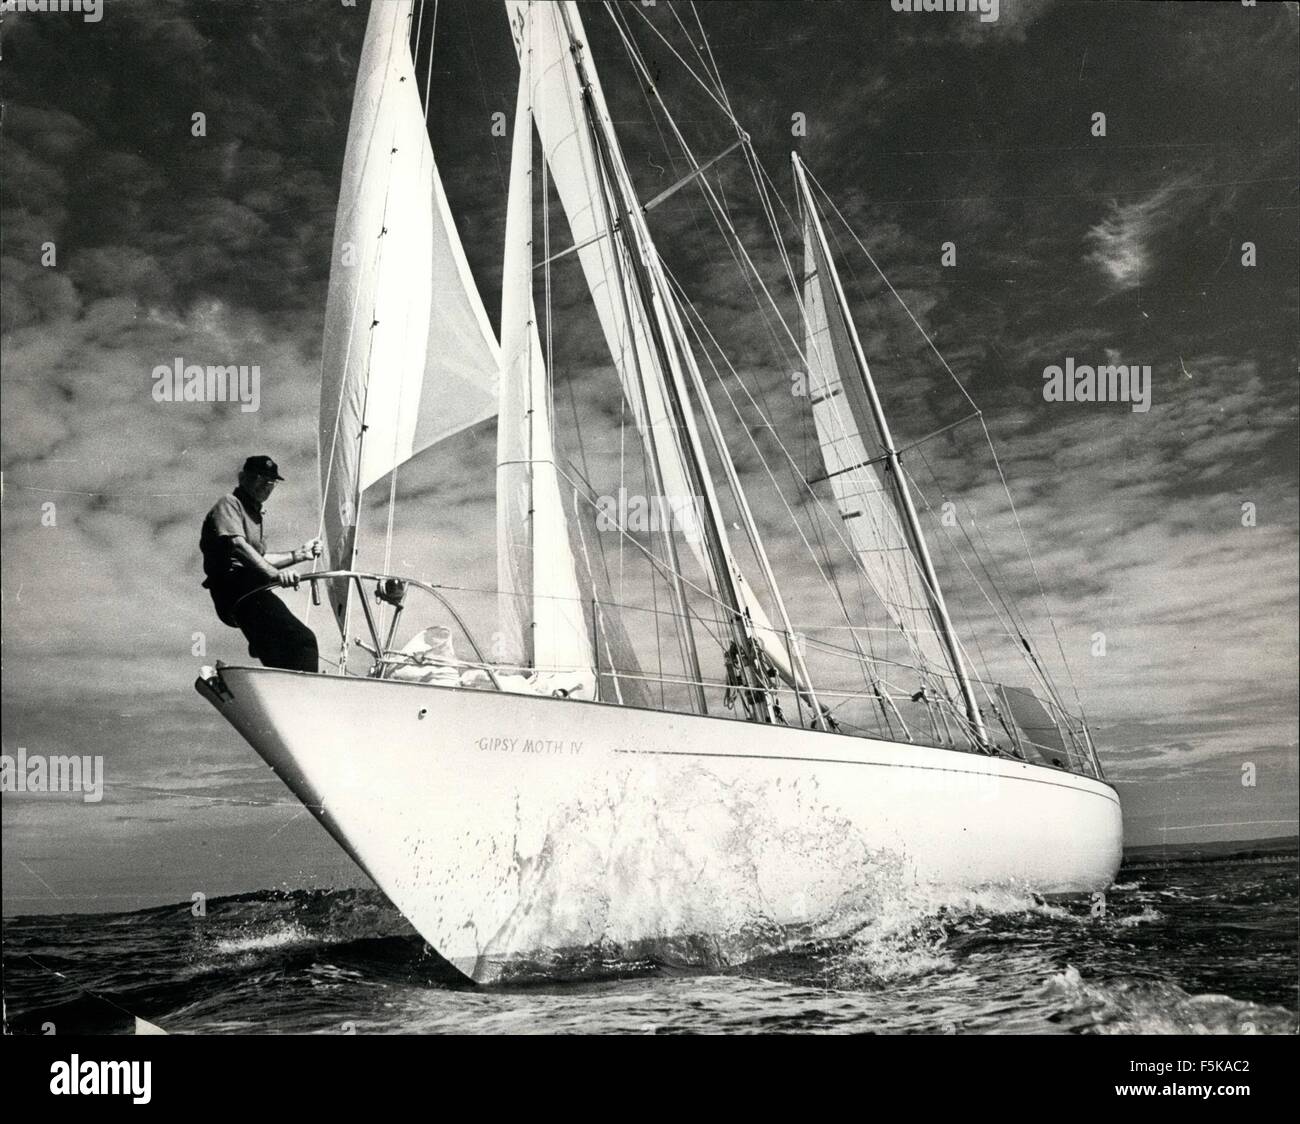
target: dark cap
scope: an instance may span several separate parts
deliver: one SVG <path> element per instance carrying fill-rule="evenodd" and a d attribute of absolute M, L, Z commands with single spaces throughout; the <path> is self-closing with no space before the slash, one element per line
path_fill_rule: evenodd
<path fill-rule="evenodd" d="M 278 465 L 268 455 L 249 456 L 244 463 L 242 471 L 276 481 L 283 481 L 283 477 L 279 475 Z"/>

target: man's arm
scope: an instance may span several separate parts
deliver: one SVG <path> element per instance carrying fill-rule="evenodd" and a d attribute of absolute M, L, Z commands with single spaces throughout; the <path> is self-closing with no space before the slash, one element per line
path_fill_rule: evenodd
<path fill-rule="evenodd" d="M 282 572 L 289 567 L 308 560 L 319 555 L 319 542 L 315 540 L 290 552 L 261 554 L 241 535 L 231 536 L 232 552 L 244 559 L 252 569 L 266 577 L 268 581 L 277 582 L 282 586 L 297 586 L 299 579 L 297 574 Z"/>
<path fill-rule="evenodd" d="M 277 570 L 309 561 L 320 556 L 321 549 L 319 540 L 314 540 L 285 553 L 268 553 L 262 557 Z"/>

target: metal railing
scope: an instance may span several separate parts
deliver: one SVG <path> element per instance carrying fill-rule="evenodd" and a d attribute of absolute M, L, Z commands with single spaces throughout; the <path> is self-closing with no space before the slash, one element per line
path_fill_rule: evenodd
<path fill-rule="evenodd" d="M 359 638 L 354 638 L 354 642 L 373 656 L 376 662 L 369 677 L 381 678 L 384 664 L 403 662 L 419 663 L 408 654 L 391 648 L 405 604 L 405 591 L 412 586 L 427 593 L 440 603 L 465 636 L 472 648 L 477 662 L 457 661 L 458 666 L 471 667 L 485 672 L 496 689 L 500 690 L 501 686 L 493 665 L 488 663 L 474 634 L 464 619 L 441 590 L 430 584 L 415 579 L 357 571 L 320 571 L 308 574 L 298 574 L 291 588 L 307 583 L 310 587 L 313 605 L 320 606 L 320 582 L 345 579 L 354 585 L 373 644 L 368 646 Z M 375 598 L 393 605 L 394 612 L 383 640 L 363 582 L 376 582 Z M 244 594 L 235 602 L 236 606 L 246 598 L 265 591 L 286 588 L 277 581 L 266 583 Z"/>

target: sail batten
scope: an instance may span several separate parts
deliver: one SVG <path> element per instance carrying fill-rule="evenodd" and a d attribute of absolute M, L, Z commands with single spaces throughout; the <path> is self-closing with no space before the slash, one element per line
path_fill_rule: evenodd
<path fill-rule="evenodd" d="M 333 567 L 350 568 L 355 557 L 359 501 L 366 488 L 424 449 L 495 414 L 499 352 L 466 260 L 428 139 L 408 41 L 411 0 L 392 0 L 371 7 L 359 67 L 337 209 L 323 344 L 318 446 L 325 541 Z M 330 600 L 341 625 L 346 605 L 345 583 L 337 583 Z"/>

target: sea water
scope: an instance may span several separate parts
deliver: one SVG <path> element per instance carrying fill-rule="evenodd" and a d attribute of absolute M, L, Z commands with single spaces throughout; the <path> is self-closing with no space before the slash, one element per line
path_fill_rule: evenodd
<path fill-rule="evenodd" d="M 3 946 L 6 1026 L 15 1033 L 129 1032 L 137 1015 L 175 1033 L 598 1032 L 648 1033 L 797 1031 L 956 1034 L 998 1032 L 1279 1034 L 1297 1032 L 1297 871 L 1292 858 L 1151 865 L 1123 871 L 1101 907 L 1091 895 L 1044 898 L 1026 892 L 991 890 L 939 898 L 909 893 L 880 879 L 843 914 L 797 932 L 777 933 L 758 916 L 720 933 L 630 945 L 604 939 L 545 957 L 490 988 L 455 983 L 401 916 L 375 891 L 260 893 L 208 900 L 206 917 L 193 918 L 189 902 L 124 914 L 29 917 L 5 921 Z"/>

